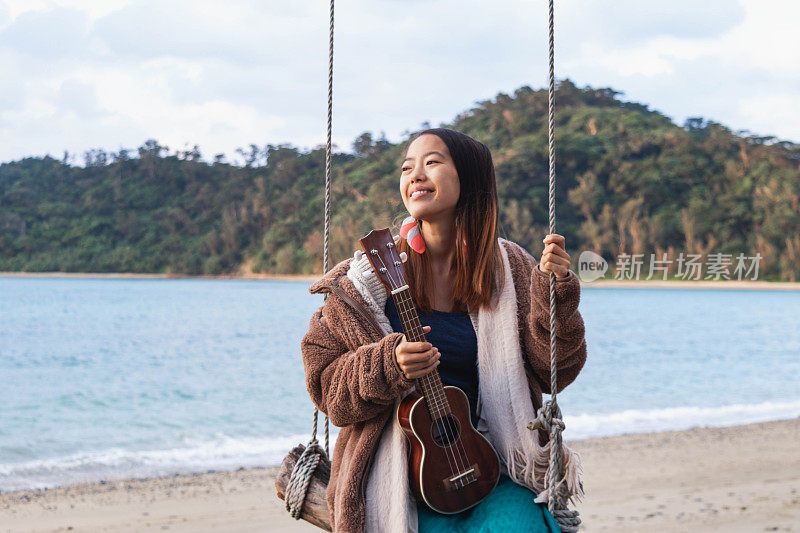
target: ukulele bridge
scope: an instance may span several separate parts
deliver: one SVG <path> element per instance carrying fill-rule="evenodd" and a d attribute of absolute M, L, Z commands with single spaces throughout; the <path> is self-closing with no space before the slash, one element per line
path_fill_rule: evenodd
<path fill-rule="evenodd" d="M 480 475 L 480 470 L 477 463 L 451 477 L 444 478 L 442 481 L 446 491 L 456 491 L 476 481 Z"/>

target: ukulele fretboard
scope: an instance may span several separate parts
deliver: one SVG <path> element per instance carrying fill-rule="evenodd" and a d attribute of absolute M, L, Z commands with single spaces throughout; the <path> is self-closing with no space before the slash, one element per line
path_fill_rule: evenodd
<path fill-rule="evenodd" d="M 409 342 L 422 342 L 426 341 L 416 308 L 413 303 L 408 285 L 404 285 L 392 291 L 392 296 L 399 314 L 406 337 Z M 435 368 L 432 372 L 416 380 L 419 391 L 425 397 L 431 413 L 432 418 L 436 419 L 452 413 L 438 372 Z"/>

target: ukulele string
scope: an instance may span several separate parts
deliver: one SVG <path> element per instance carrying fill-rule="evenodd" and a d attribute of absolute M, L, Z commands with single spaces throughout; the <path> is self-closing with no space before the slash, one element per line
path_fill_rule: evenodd
<path fill-rule="evenodd" d="M 410 309 L 404 308 L 405 302 L 401 301 L 398 307 L 401 317 L 405 317 L 407 321 L 412 323 L 416 321 L 416 325 L 421 328 L 418 318 L 419 317 L 412 314 Z M 394 291 L 401 286 L 400 280 L 395 280 L 392 276 L 389 270 L 380 255 L 376 254 L 378 260 L 385 271 Z M 431 398 L 433 401 L 433 406 L 438 414 L 441 416 L 444 412 L 444 404 L 440 398 L 435 397 Z M 422 377 L 429 389 L 432 391 L 434 383 L 431 381 L 432 377 L 432 372 Z"/>
<path fill-rule="evenodd" d="M 464 473 L 469 465 L 468 454 L 464 448 L 460 438 L 458 438 L 450 432 L 449 423 L 441 422 L 440 426 L 444 431 L 449 443 L 456 443 L 444 446 L 445 450 L 449 449 L 453 457 L 454 462 L 459 470 L 458 473 Z M 404 306 L 411 306 L 406 302 L 401 302 L 401 317 L 403 313 L 407 321 L 416 322 L 421 329 L 418 315 L 412 312 L 414 308 L 403 309 Z M 447 405 L 447 401 L 446 396 L 439 398 L 434 397 L 434 409 L 438 411 L 440 422 L 444 419 L 443 414 Z M 400 287 L 400 281 L 394 279 L 379 254 L 375 254 L 380 262 L 389 279 L 391 285 L 393 285 L 393 290 Z M 436 380 L 433 371 L 427 375 L 423 376 L 431 392 L 438 387 L 432 387 L 431 379 Z M 459 480 L 461 487 L 465 486 L 467 480 L 467 476 L 462 476 Z M 452 464 L 450 464 L 450 458 L 445 452 L 452 473 L 453 471 Z M 472 475 L 470 482 L 476 480 Z M 443 388 L 439 387 L 438 388 L 444 393 Z M 461 433 L 463 436 L 463 429 Z"/>
<path fill-rule="evenodd" d="M 468 454 L 464 448 L 461 440 L 451 433 L 449 423 L 442 422 L 441 425 L 450 444 L 442 447 L 450 450 L 459 472 L 454 472 L 454 475 L 462 473 L 466 471 L 469 465 L 469 461 Z M 421 327 L 418 316 L 408 302 L 400 301 L 400 310 L 401 316 L 405 316 L 408 321 L 415 322 Z M 447 403 L 446 396 L 441 399 L 434 397 L 434 406 L 438 409 L 439 419 L 443 421 L 445 412 L 444 407 Z M 466 485 L 468 480 L 470 482 L 476 481 L 474 475 L 460 477 L 457 482 L 462 487 Z M 431 380 L 435 380 L 434 371 L 424 377 L 430 390 L 433 391 Z M 400 286 L 399 282 L 396 282 L 389 276 L 392 283 Z M 385 269 L 385 264 L 381 263 Z M 449 465 L 451 469 L 452 473 L 452 465 Z M 463 429 L 460 433 L 463 435 Z M 445 454 L 448 458 L 449 463 L 449 456 Z M 459 431 L 456 427 L 455 431 Z"/>
<path fill-rule="evenodd" d="M 468 453 L 466 451 L 460 438 L 456 438 L 449 430 L 449 424 L 443 423 L 443 428 L 448 438 L 449 442 L 454 443 L 443 447 L 451 450 L 459 471 L 455 473 L 461 473 L 467 470 L 469 463 Z M 413 322 L 415 319 L 419 324 L 418 315 L 414 318 L 411 317 L 413 309 L 405 310 L 406 302 L 401 302 L 401 316 L 404 312 L 408 319 Z M 471 482 L 475 481 L 474 475 L 461 477 L 457 482 L 462 487 L 466 485 L 468 481 Z M 432 372 L 425 377 L 436 380 Z M 440 410 L 442 414 L 445 410 Z M 446 398 L 442 399 L 446 402 Z M 462 429 L 461 434 L 464 434 Z"/>
<path fill-rule="evenodd" d="M 455 435 L 451 433 L 449 424 L 442 422 L 442 427 L 448 438 L 448 442 L 453 443 L 442 447 L 450 450 L 456 463 L 458 470 L 454 474 L 460 474 L 466 471 L 470 465 L 469 461 L 468 454 L 463 447 L 463 441 Z M 462 487 L 476 480 L 475 475 L 465 475 L 454 482 Z M 427 377 L 434 381 L 438 381 L 435 373 L 431 372 Z M 415 315 L 417 323 L 418 318 L 411 308 L 410 310 L 403 309 L 402 313 L 409 313 Z M 401 307 L 405 306 L 407 302 L 402 302 Z M 446 414 L 442 409 L 440 415 Z M 457 433 L 459 428 L 454 428 Z M 442 398 L 445 402 L 447 398 Z M 463 435 L 463 431 L 460 431 L 461 435 Z M 444 416 L 439 417 L 444 419 Z"/>
<path fill-rule="evenodd" d="M 448 446 L 443 446 L 450 470 L 454 476 L 464 471 L 468 462 L 465 457 L 461 457 L 461 450 L 455 449 L 449 444 Z M 381 254 L 374 254 L 387 275 L 393 290 L 395 290 L 401 286 L 399 280 L 395 280 L 380 255 Z M 446 398 L 439 399 L 434 397 L 434 408 L 439 414 L 439 421 L 444 418 L 441 414 L 446 403 Z M 405 316 L 406 321 L 414 322 L 409 309 L 402 309 L 407 303 L 402 301 L 402 299 L 397 299 L 401 302 L 399 308 L 402 316 Z M 449 431 L 449 424 L 445 423 L 440 423 L 449 442 L 460 441 L 460 439 L 456 439 Z M 432 372 L 422 378 L 426 380 L 430 392 L 436 388 L 432 386 L 430 379 Z M 450 456 L 447 454 L 448 448 L 452 457 L 454 463 L 450 462 Z M 419 324 L 419 319 L 417 314 L 416 319 L 417 324 Z M 455 464 L 457 470 L 453 470 L 453 463 Z M 459 479 L 462 483 L 463 488 L 463 477 Z M 433 395 L 429 395 L 427 400 Z M 455 452 L 459 452 L 457 457 Z M 466 456 L 465 449 L 463 454 Z M 428 400 L 429 407 L 430 409 L 430 403 Z"/>
<path fill-rule="evenodd" d="M 449 423 L 442 421 L 441 426 L 450 444 L 442 447 L 447 451 L 449 448 L 459 472 L 453 472 L 454 475 L 462 473 L 466 471 L 469 465 L 469 461 L 468 454 L 464 448 L 461 439 L 451 432 Z M 398 307 L 401 316 L 405 316 L 407 321 L 414 323 L 421 328 L 418 315 L 411 306 L 409 302 L 398 299 L 400 304 Z M 433 401 L 434 408 L 438 411 L 439 419 L 443 421 L 447 402 L 446 397 L 438 398 L 433 395 L 429 395 Z M 422 378 L 426 380 L 428 387 L 431 391 L 439 387 L 432 386 L 431 380 L 436 380 L 433 371 Z M 463 476 L 457 481 L 462 488 L 466 483 L 468 476 Z M 390 274 L 388 276 L 395 289 L 400 286 L 400 282 L 393 279 Z M 379 255 L 382 265 L 388 274 L 389 270 L 383 262 Z M 474 476 L 470 476 L 470 482 L 475 481 Z M 440 388 L 441 392 L 444 393 L 444 389 Z M 456 427 L 454 431 L 459 431 Z M 452 464 L 450 467 L 452 473 Z M 445 454 L 448 458 L 449 463 L 449 456 Z M 461 433 L 463 436 L 463 428 Z"/>
<path fill-rule="evenodd" d="M 428 388 L 431 393 L 426 398 L 429 408 L 433 407 L 436 411 L 434 419 L 443 420 L 445 411 L 442 400 L 446 401 L 446 399 L 439 399 L 434 394 L 435 387 L 431 383 L 433 371 L 420 379 L 425 379 L 428 384 Z M 464 471 L 464 461 L 460 461 L 461 457 L 457 457 L 456 452 L 451 445 L 441 446 L 444 449 L 450 470 L 453 477 Z M 419 325 L 419 316 L 413 317 L 409 308 L 410 304 L 402 299 L 398 299 L 401 316 L 406 316 L 407 320 L 412 323 L 416 321 Z M 448 441 L 452 442 L 456 440 L 454 435 L 449 431 L 449 425 L 445 422 L 440 422 L 440 427 L 443 429 Z"/>

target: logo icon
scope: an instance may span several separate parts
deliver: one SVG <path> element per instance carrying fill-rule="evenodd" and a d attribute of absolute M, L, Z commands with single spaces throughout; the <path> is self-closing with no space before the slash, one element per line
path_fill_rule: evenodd
<path fill-rule="evenodd" d="M 579 278 L 585 282 L 591 282 L 604 277 L 608 267 L 608 263 L 603 257 L 592 251 L 584 250 L 580 255 L 578 261 L 578 270 Z"/>

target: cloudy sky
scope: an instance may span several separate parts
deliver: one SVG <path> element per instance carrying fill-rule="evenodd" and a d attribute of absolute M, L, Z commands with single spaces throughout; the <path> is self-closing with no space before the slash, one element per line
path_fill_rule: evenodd
<path fill-rule="evenodd" d="M 151 137 L 175 151 L 199 145 L 205 159 L 222 152 L 235 162 L 237 146 L 287 143 L 306 149 L 324 143 L 327 105 L 328 0 L 241 0 L 0 0 L 0 162 L 47 153 L 60 158 L 65 150 L 78 154 L 90 148 L 135 148 Z M 800 3 L 787 0 L 670 0 L 556 1 L 556 76 L 571 78 L 578 86 L 611 87 L 624 93 L 624 99 L 645 103 L 681 124 L 687 117 L 702 116 L 738 130 L 800 142 L 800 36 Z M 340 150 L 349 150 L 353 139 L 366 130 L 398 142 L 425 121 L 437 125 L 499 92 L 511 93 L 521 85 L 547 86 L 547 3 L 543 0 L 499 0 L 493 3 L 452 0 L 339 0 L 337 4 L 334 76 L 334 141 Z"/>

